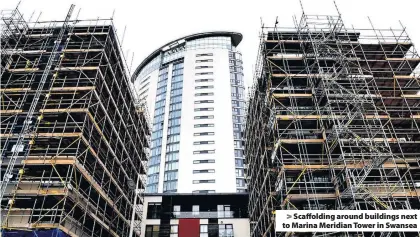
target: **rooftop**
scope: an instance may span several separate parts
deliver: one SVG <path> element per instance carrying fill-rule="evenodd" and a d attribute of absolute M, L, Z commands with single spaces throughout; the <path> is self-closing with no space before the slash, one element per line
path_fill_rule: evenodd
<path fill-rule="evenodd" d="M 157 49 L 148 56 L 142 62 L 136 69 L 133 74 L 132 78 L 132 82 L 134 80 L 143 68 L 145 66 L 157 56 L 158 56 L 163 49 L 171 46 L 175 43 L 179 42 L 180 41 L 188 41 L 201 38 L 220 36 L 226 36 L 231 37 L 232 43 L 235 48 L 241 42 L 243 37 L 242 34 L 234 32 L 222 31 L 215 31 L 213 32 L 204 32 L 190 35 L 179 38 L 168 43 L 164 45 Z"/>

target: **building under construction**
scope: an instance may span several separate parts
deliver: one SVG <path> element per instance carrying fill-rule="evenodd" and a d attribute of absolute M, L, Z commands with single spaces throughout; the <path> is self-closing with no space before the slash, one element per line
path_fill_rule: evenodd
<path fill-rule="evenodd" d="M 71 17 L 74 8 L 73 4 L 63 21 L 40 22 L 26 22 L 18 10 L 2 11 L 1 72 L 1 226 L 2 236 L 124 236 L 138 235 L 141 217 L 150 132 L 147 117 L 132 91 L 126 65 L 112 20 L 79 20 Z"/>
<path fill-rule="evenodd" d="M 420 183 L 420 131 L 419 127 L 420 113 L 420 87 L 418 69 L 420 59 L 403 25 L 398 29 L 377 29 L 371 24 L 364 29 L 346 28 L 338 11 L 337 15 L 308 15 L 303 13 L 300 20 L 295 20 L 295 27 L 281 28 L 276 24 L 272 27 L 263 27 L 253 87 L 250 91 L 247 114 L 245 151 L 248 165 L 249 212 L 252 236 L 309 236 L 315 233 L 275 233 L 275 210 L 366 210 L 419 209 Z M 317 236 L 392 236 L 391 233 L 317 233 Z M 407 236 L 407 233 L 392 233 L 396 236 Z"/>

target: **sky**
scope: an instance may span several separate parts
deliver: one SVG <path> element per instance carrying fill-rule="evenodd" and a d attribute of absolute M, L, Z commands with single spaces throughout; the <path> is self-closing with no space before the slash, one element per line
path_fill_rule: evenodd
<path fill-rule="evenodd" d="M 93 18 L 113 18 L 121 42 L 124 34 L 123 49 L 127 56 L 128 64 L 133 66 L 131 72 L 152 52 L 168 42 L 186 35 L 208 31 L 235 31 L 243 34 L 243 40 L 237 49 L 243 53 L 245 82 L 247 86 L 251 86 L 252 82 L 253 69 L 258 51 L 259 35 L 262 21 L 266 27 L 274 25 L 277 16 L 279 26 L 293 26 L 293 16 L 300 17 L 302 12 L 299 0 L 212 0 L 208 1 L 190 0 L 115 0 L 111 1 L 105 0 L 21 0 L 19 9 L 27 20 L 33 14 L 33 20 L 40 15 L 40 20 L 63 20 L 71 4 L 75 4 L 74 18 L 79 11 L 78 19 Z M 400 20 L 405 27 L 410 37 L 415 44 L 420 45 L 420 30 L 418 16 L 420 7 L 420 0 L 335 0 L 345 24 L 349 27 L 362 28 L 371 28 L 368 18 L 368 15 L 376 28 L 401 28 Z M 306 14 L 316 14 L 333 15 L 337 14 L 333 0 L 301 0 Z M 0 0 L 0 9 L 14 9 L 17 5 L 19 0 Z M 131 61 L 133 52 L 135 57 Z"/>

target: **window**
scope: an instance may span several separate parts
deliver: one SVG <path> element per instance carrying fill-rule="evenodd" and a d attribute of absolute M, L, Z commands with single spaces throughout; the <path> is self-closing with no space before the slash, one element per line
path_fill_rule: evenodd
<path fill-rule="evenodd" d="M 175 90 L 171 90 L 171 97 L 179 96 L 182 95 L 182 89 L 173 89 Z"/>
<path fill-rule="evenodd" d="M 169 114 L 169 119 L 176 118 L 182 117 L 181 116 L 181 110 L 174 110 L 176 111 L 171 111 Z"/>
<path fill-rule="evenodd" d="M 177 170 L 178 168 L 178 162 L 168 162 L 170 163 L 166 163 L 165 166 L 165 171 L 173 170 Z"/>
<path fill-rule="evenodd" d="M 160 219 L 161 209 L 161 203 L 148 203 L 147 214 L 147 219 Z"/>
<path fill-rule="evenodd" d="M 215 170 L 213 169 L 206 169 L 204 170 L 193 170 L 193 174 L 200 173 L 215 173 Z"/>
<path fill-rule="evenodd" d="M 233 217 L 230 207 L 230 205 L 219 205 L 217 206 L 218 218 L 225 218 L 223 217 L 228 218 Z"/>
<path fill-rule="evenodd" d="M 169 191 L 170 192 L 176 192 L 177 188 L 177 181 L 164 181 L 163 184 L 163 191 L 164 193 Z"/>
<path fill-rule="evenodd" d="M 146 225 L 146 230 L 145 237 L 158 237 L 159 235 L 159 227 L 161 226 L 157 225 Z"/>
<path fill-rule="evenodd" d="M 178 225 L 171 225 L 170 233 L 170 237 L 178 237 Z"/>
<path fill-rule="evenodd" d="M 170 152 L 172 153 L 167 153 L 165 156 L 165 160 L 166 162 L 171 161 L 175 161 L 179 160 L 179 152 Z"/>
<path fill-rule="evenodd" d="M 148 169 L 148 175 L 152 175 L 152 174 L 160 172 L 159 171 L 159 167 L 161 166 L 157 165 L 155 166 L 150 166 Z"/>
<path fill-rule="evenodd" d="M 195 112 L 200 111 L 214 111 L 214 108 L 198 108 L 194 109 Z"/>
<path fill-rule="evenodd" d="M 236 186 L 239 187 L 244 187 L 245 185 L 244 179 L 236 179 Z"/>
<path fill-rule="evenodd" d="M 214 124 L 196 124 L 195 123 L 194 128 L 207 127 L 214 127 Z"/>
<path fill-rule="evenodd" d="M 164 177 L 164 181 L 170 181 L 177 180 L 178 178 L 178 172 L 176 171 L 171 171 L 169 172 L 165 172 Z"/>
<path fill-rule="evenodd" d="M 209 66 L 205 65 L 207 66 L 196 66 L 195 69 L 199 69 L 208 68 L 213 68 L 213 66 Z"/>
<path fill-rule="evenodd" d="M 179 134 L 180 134 L 180 127 L 179 125 L 177 126 L 169 127 L 168 130 L 168 135 Z"/>
<path fill-rule="evenodd" d="M 198 73 L 195 73 L 196 76 L 203 75 L 213 75 L 213 72 L 202 72 Z"/>
<path fill-rule="evenodd" d="M 209 159 L 207 160 L 195 160 L 194 159 L 193 164 L 200 164 L 211 163 L 215 163 L 215 160 L 213 159 Z"/>
<path fill-rule="evenodd" d="M 213 179 L 209 179 L 211 180 L 193 180 L 193 184 L 208 183 L 215 183 L 215 180 Z"/>
<path fill-rule="evenodd" d="M 180 135 L 178 134 L 176 135 L 169 135 L 167 138 L 167 142 L 168 144 L 171 143 L 179 142 L 180 140 Z"/>
<path fill-rule="evenodd" d="M 167 145 L 166 148 L 166 152 L 168 152 L 179 151 L 180 147 L 180 146 L 179 142 L 175 143 L 172 143 Z"/>
<path fill-rule="evenodd" d="M 211 79 L 196 79 L 195 82 L 212 82 L 215 80 Z"/>
<path fill-rule="evenodd" d="M 180 205 L 174 205 L 173 208 L 173 215 L 176 217 L 180 215 L 181 207 Z"/>
<path fill-rule="evenodd" d="M 168 122 L 168 127 L 170 127 L 180 125 L 181 120 L 180 118 L 177 118 L 173 119 L 169 119 Z"/>
<path fill-rule="evenodd" d="M 195 96 L 212 96 L 215 94 L 212 92 L 208 92 L 210 93 L 195 93 Z"/>
<path fill-rule="evenodd" d="M 193 154 L 214 154 L 215 152 L 215 150 L 202 150 L 198 151 L 194 151 Z"/>
<path fill-rule="evenodd" d="M 236 169 L 236 177 L 243 177 L 244 175 L 243 169 Z"/>
<path fill-rule="evenodd" d="M 244 163 L 242 159 L 235 159 L 235 166 L 238 167 L 243 167 Z"/>
<path fill-rule="evenodd" d="M 219 224 L 219 237 L 231 237 L 235 236 L 233 234 L 233 225 L 231 224 Z"/>
<path fill-rule="evenodd" d="M 196 86 L 195 89 L 212 89 L 215 87 L 211 85 L 209 86 Z"/>
<path fill-rule="evenodd" d="M 199 214 L 199 205 L 193 205 L 192 208 L 193 212 L 193 216 L 198 216 Z"/>
<path fill-rule="evenodd" d="M 215 144 L 215 142 L 213 141 L 196 141 L 198 142 L 194 142 L 193 145 L 204 145 L 211 144 Z"/>
<path fill-rule="evenodd" d="M 208 237 L 208 226 L 204 224 L 200 225 L 200 237 Z"/>
<path fill-rule="evenodd" d="M 215 193 L 215 190 L 195 190 L 191 193 Z"/>
<path fill-rule="evenodd" d="M 171 104 L 170 107 L 170 111 L 179 110 L 181 109 L 182 105 L 181 103 L 174 103 L 176 104 Z"/>
<path fill-rule="evenodd" d="M 196 63 L 210 62 L 213 62 L 213 59 L 205 59 L 201 60 L 196 60 Z"/>
<path fill-rule="evenodd" d="M 214 116 L 212 115 L 208 115 L 204 116 L 194 116 L 194 119 L 214 119 Z"/>
<path fill-rule="evenodd" d="M 195 101 L 195 104 L 210 103 L 214 103 L 214 100 L 198 100 L 200 101 Z"/>
<path fill-rule="evenodd" d="M 207 136 L 214 135 L 214 132 L 203 132 L 199 133 L 194 133 L 194 136 Z"/>
<path fill-rule="evenodd" d="M 196 57 L 209 56 L 213 56 L 213 53 L 205 53 L 201 54 L 196 54 Z"/>
<path fill-rule="evenodd" d="M 234 150 L 235 156 L 236 157 L 243 157 L 243 151 L 241 150 Z"/>

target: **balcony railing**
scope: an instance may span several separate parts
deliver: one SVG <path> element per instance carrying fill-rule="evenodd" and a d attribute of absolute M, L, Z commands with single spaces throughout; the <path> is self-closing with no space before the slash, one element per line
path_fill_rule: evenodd
<path fill-rule="evenodd" d="M 209 211 L 205 212 L 203 211 L 201 212 L 172 212 L 171 214 L 173 218 L 234 218 L 235 214 L 234 216 L 235 212 L 233 211 Z"/>
<path fill-rule="evenodd" d="M 247 218 L 247 212 L 246 210 L 242 210 L 238 209 L 240 210 L 226 211 L 203 211 L 197 212 L 191 211 L 185 212 L 187 211 L 173 212 L 157 212 L 148 213 L 147 218 L 148 219 L 159 219 L 164 215 L 169 215 L 170 220 L 171 219 L 190 218 L 198 218 L 202 219 L 215 218 Z"/>

